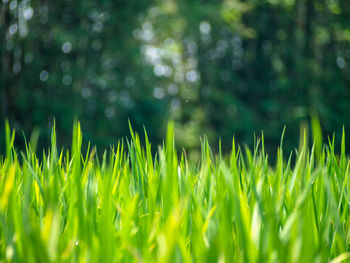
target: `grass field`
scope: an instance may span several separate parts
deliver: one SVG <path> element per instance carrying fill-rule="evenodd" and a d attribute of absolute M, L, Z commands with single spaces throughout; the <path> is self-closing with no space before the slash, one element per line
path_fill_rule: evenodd
<path fill-rule="evenodd" d="M 341 155 L 335 154 L 335 143 L 333 139 L 325 146 L 319 136 L 315 136 L 315 147 L 309 148 L 305 142 L 294 153 L 283 153 L 282 144 L 277 147 L 276 165 L 269 164 L 268 156 L 264 151 L 263 137 L 256 140 L 254 149 L 240 148 L 232 142 L 232 152 L 228 155 L 213 155 L 206 140 L 202 140 L 201 159 L 200 163 L 191 163 L 186 158 L 185 152 L 176 152 L 174 144 L 173 125 L 169 125 L 166 140 L 154 156 L 146 134 L 141 138 L 131 130 L 131 140 L 118 144 L 115 148 L 106 150 L 102 157 L 98 158 L 94 148 L 81 153 L 82 133 L 78 123 L 74 126 L 71 150 L 57 150 L 54 128 L 52 134 L 52 144 L 40 160 L 36 157 L 35 138 L 26 147 L 26 151 L 22 153 L 12 147 L 14 134 L 6 124 L 6 155 L 0 158 L 0 258 L 2 262 L 239 262 L 345 262 L 350 259 L 350 198 L 349 159 L 345 153 L 345 134 L 340 142 L 341 146 Z"/>

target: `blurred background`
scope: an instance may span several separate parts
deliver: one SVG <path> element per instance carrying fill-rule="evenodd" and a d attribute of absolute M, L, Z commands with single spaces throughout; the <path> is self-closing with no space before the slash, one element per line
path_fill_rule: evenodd
<path fill-rule="evenodd" d="M 215 148 L 221 137 L 223 150 L 229 150 L 233 134 L 238 142 L 252 145 L 254 133 L 260 135 L 263 129 L 267 150 L 274 152 L 279 143 L 284 125 L 286 125 L 285 148 L 290 150 L 298 146 L 300 127 L 308 127 L 312 116 L 319 118 L 325 139 L 334 132 L 339 142 L 342 125 L 349 131 L 350 125 L 350 76 L 349 72 L 350 52 L 350 2 L 345 0 L 98 0 L 75 1 L 71 0 L 0 0 L 1 10 L 0 30 L 1 34 L 0 49 L 1 66 L 0 81 L 1 114 L 0 125 L 0 151 L 4 150 L 4 123 L 6 118 L 17 131 L 16 144 L 24 148 L 22 130 L 28 140 L 34 128 L 40 132 L 39 147 L 49 146 L 51 127 L 55 118 L 59 145 L 68 147 L 71 139 L 72 123 L 75 118 L 81 121 L 85 140 L 90 141 L 101 149 L 128 135 L 128 118 L 136 130 L 142 133 L 144 125 L 154 146 L 160 143 L 164 136 L 168 120 L 174 120 L 176 126 L 177 146 L 186 148 L 195 155 L 200 144 L 200 136 L 206 135 Z"/>

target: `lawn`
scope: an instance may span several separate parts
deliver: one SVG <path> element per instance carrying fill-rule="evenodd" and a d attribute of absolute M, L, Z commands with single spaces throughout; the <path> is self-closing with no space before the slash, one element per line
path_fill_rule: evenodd
<path fill-rule="evenodd" d="M 0 158 L 0 261 L 27 262 L 283 262 L 342 262 L 350 259 L 350 199 L 349 158 L 345 153 L 345 133 L 339 143 L 342 152 L 335 154 L 335 140 L 331 138 L 325 145 L 317 135 L 312 147 L 302 141 L 298 149 L 291 153 L 283 152 L 283 135 L 280 145 L 276 145 L 276 162 L 271 163 L 264 149 L 264 137 L 257 138 L 254 149 L 238 146 L 232 140 L 232 150 L 230 154 L 213 153 L 204 137 L 202 142 L 200 163 L 187 160 L 185 151 L 176 151 L 173 125 L 169 124 L 164 144 L 156 149 L 148 140 L 146 132 L 140 136 L 131 130 L 130 140 L 126 140 L 99 155 L 93 147 L 82 153 L 82 133 L 79 123 L 74 126 L 71 150 L 57 148 L 55 129 L 52 129 L 50 149 L 44 150 L 43 157 L 39 159 L 35 153 L 44 149 L 35 149 L 35 140 L 27 143 L 25 152 L 19 152 L 13 146 L 14 134 L 6 124 L 6 154 Z"/>

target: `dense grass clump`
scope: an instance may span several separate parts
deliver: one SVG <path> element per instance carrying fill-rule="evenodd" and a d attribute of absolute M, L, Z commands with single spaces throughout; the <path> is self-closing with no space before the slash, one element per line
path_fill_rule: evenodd
<path fill-rule="evenodd" d="M 278 147 L 276 165 L 271 167 L 264 149 L 263 138 L 256 143 L 253 151 L 238 148 L 233 140 L 231 154 L 225 157 L 220 154 L 213 156 L 206 139 L 202 143 L 200 164 L 189 163 L 184 152 L 177 153 L 174 145 L 173 126 L 169 124 L 166 141 L 154 157 L 146 132 L 143 146 L 137 134 L 131 131 L 131 140 L 105 152 L 102 158 L 97 157 L 95 149 L 81 153 L 82 135 L 79 124 L 75 124 L 71 151 L 58 151 L 54 128 L 52 134 L 52 145 L 40 161 L 36 156 L 32 144 L 27 144 L 25 153 L 19 153 L 12 147 L 14 135 L 7 125 L 6 156 L 0 157 L 0 261 L 29 262 L 175 262 L 326 262 L 330 261 L 341 262 L 350 258 L 350 198 L 349 159 L 345 154 L 345 137 L 343 133 L 340 157 L 334 153 L 334 140 L 327 145 L 309 149 L 306 143 L 301 144 L 298 151 L 287 156 L 283 155 L 282 144 Z"/>

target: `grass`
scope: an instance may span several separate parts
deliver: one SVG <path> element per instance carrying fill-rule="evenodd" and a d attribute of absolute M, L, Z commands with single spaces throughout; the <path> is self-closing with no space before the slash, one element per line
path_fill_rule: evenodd
<path fill-rule="evenodd" d="M 82 135 L 79 123 L 74 126 L 71 150 L 58 150 L 56 146 L 56 134 L 53 128 L 50 148 L 39 161 L 35 154 L 35 139 L 26 145 L 26 151 L 19 153 L 13 148 L 14 134 L 6 124 L 6 155 L 0 158 L 0 261 L 27 262 L 199 262 L 340 262 L 350 260 L 350 198 L 349 159 L 345 153 L 345 134 L 341 142 L 341 153 L 338 157 L 334 151 L 334 139 L 324 146 L 318 134 L 317 145 L 310 150 L 305 142 L 292 154 L 284 156 L 282 142 L 278 148 L 276 165 L 272 167 L 264 150 L 263 137 L 257 141 L 252 151 L 247 148 L 243 150 L 232 142 L 232 151 L 228 156 L 213 155 L 205 138 L 202 142 L 200 163 L 188 163 L 185 152 L 177 153 L 174 144 L 173 125 L 169 125 L 166 140 L 153 157 L 146 131 L 144 136 L 145 144 L 141 144 L 139 135 L 131 131 L 131 140 L 105 151 L 102 158 L 98 158 L 94 147 L 85 153 L 81 153 Z"/>

